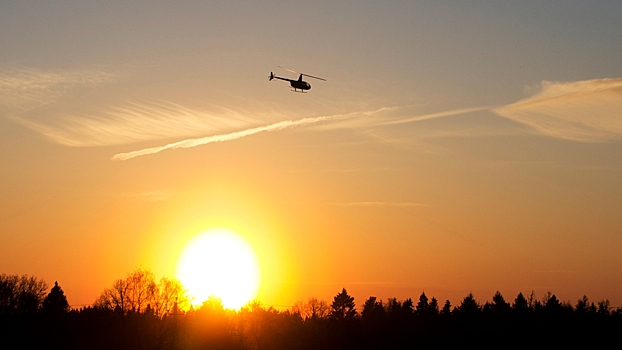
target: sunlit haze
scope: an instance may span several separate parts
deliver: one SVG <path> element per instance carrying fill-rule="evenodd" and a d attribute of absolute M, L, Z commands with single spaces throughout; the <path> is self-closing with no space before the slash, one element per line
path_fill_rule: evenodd
<path fill-rule="evenodd" d="M 213 296 L 221 299 L 223 304 L 226 308 L 237 309 L 253 300 L 257 294 L 261 280 L 259 264 L 255 253 L 249 243 L 237 234 L 225 229 L 213 229 L 193 236 L 185 246 L 178 259 L 175 276 L 189 292 L 193 305 L 200 306 L 208 297 Z"/>

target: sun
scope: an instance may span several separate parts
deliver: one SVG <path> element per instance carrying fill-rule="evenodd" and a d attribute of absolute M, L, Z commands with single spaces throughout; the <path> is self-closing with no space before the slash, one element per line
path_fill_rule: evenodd
<path fill-rule="evenodd" d="M 227 229 L 217 228 L 197 234 L 187 242 L 178 259 L 176 269 L 176 277 L 187 288 L 195 306 L 200 305 L 211 296 L 215 296 L 221 299 L 224 307 L 231 309 L 238 309 L 256 297 L 260 284 L 260 265 L 252 246 L 240 235 Z"/>

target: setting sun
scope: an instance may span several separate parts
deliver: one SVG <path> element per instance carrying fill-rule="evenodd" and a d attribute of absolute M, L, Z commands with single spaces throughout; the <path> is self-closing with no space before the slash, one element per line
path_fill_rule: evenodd
<path fill-rule="evenodd" d="M 220 228 L 210 230 L 197 234 L 187 242 L 177 261 L 176 276 L 188 290 L 190 295 L 194 298 L 192 302 L 195 306 L 199 305 L 212 295 L 222 299 L 223 307 L 237 309 L 256 297 L 260 283 L 260 268 L 258 260 L 252 247 L 242 236 L 232 231 Z"/>

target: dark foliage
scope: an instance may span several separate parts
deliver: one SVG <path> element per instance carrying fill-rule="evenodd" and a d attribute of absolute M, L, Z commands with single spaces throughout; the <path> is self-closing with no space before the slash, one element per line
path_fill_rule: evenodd
<path fill-rule="evenodd" d="M 70 309 L 68 302 L 61 287 L 60 287 L 56 281 L 55 284 L 52 288 L 50 292 L 47 296 L 43 301 L 41 310 L 43 314 L 49 317 L 61 317 L 68 313 Z"/>
<path fill-rule="evenodd" d="M 341 293 L 337 294 L 334 298 L 334 300 L 331 306 L 330 318 L 337 320 L 352 320 L 357 316 L 357 312 L 355 307 L 354 298 L 348 295 L 346 289 L 344 288 Z"/>
<path fill-rule="evenodd" d="M 34 277 L 1 274 L 0 277 L 0 318 L 5 318 L 27 317 L 35 315 L 41 306 L 47 286 L 43 280 L 38 280 Z"/>
<path fill-rule="evenodd" d="M 156 299 L 140 307 L 109 308 L 109 304 L 69 310 L 66 297 L 57 282 L 44 300 L 44 282 L 34 278 L 2 275 L 0 279 L 2 309 L 0 329 L 1 347 L 25 349 L 55 348 L 74 349 L 301 349 L 430 349 L 473 346 L 477 348 L 540 347 L 560 347 L 575 346 L 604 347 L 608 339 L 618 334 L 622 328 L 622 311 L 611 308 L 608 301 L 591 302 L 586 295 L 574 304 L 561 301 L 551 292 L 538 301 L 533 293 L 527 298 L 520 292 L 511 304 L 498 292 L 482 306 L 470 292 L 455 308 L 446 300 L 440 310 L 438 301 L 422 293 L 415 304 L 412 299 L 400 300 L 393 298 L 383 301 L 371 296 L 363 303 L 360 315 L 356 310 L 354 298 L 344 289 L 334 297 L 332 304 L 312 298 L 306 303 L 300 303 L 291 310 L 281 311 L 254 302 L 238 311 L 225 309 L 218 298 L 210 298 L 198 308 L 183 312 L 176 306 L 163 309 Z M 148 291 L 153 285 L 149 279 L 146 285 Z M 177 295 L 176 291 L 160 295 Z"/>

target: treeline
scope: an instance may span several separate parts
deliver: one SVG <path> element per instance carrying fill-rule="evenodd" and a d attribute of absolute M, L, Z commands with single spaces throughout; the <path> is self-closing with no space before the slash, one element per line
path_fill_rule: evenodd
<path fill-rule="evenodd" d="M 102 292 L 92 306 L 70 309 L 62 289 L 56 282 L 48 294 L 46 283 L 31 276 L 0 275 L 0 348 L 32 349 L 49 348 L 78 349 L 389 349 L 444 348 L 470 345 L 481 347 L 556 346 L 582 345 L 592 347 L 609 345 L 622 330 L 622 311 L 611 308 L 607 300 L 592 302 L 585 296 L 574 304 L 562 302 L 553 294 L 548 293 L 538 300 L 533 292 L 528 297 L 520 293 L 512 300 L 506 300 L 498 291 L 490 301 L 482 304 L 470 293 L 455 307 L 448 300 L 440 305 L 437 299 L 422 293 L 417 300 L 391 298 L 385 301 L 370 296 L 358 309 L 353 297 L 344 289 L 329 302 L 312 298 L 305 302 L 296 303 L 291 309 L 282 311 L 253 302 L 237 311 L 225 309 L 218 298 L 210 298 L 197 308 L 188 309 L 189 299 L 178 281 L 164 278 L 157 282 L 152 273 L 144 270 L 135 270 Z"/>

